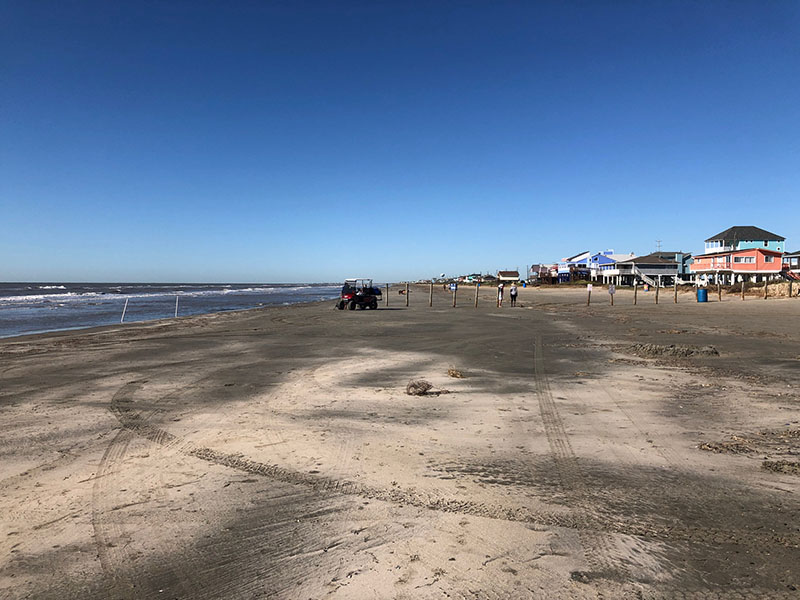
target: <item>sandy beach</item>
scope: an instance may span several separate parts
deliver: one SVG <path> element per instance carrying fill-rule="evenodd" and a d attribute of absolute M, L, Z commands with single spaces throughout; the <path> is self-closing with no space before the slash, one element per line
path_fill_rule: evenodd
<path fill-rule="evenodd" d="M 563 598 L 798 598 L 800 590 L 800 299 L 725 296 L 723 302 L 696 303 L 691 293 L 681 293 L 677 304 L 663 290 L 658 306 L 650 293 L 619 290 L 612 307 L 604 290 L 587 307 L 585 290 L 521 288 L 519 306 L 495 308 L 493 289 L 482 290 L 478 309 L 473 307 L 474 288 L 462 288 L 454 310 L 450 294 L 437 287 L 429 309 L 427 286 L 412 286 L 409 308 L 394 288 L 379 310 L 338 311 L 326 302 L 0 340 L 0 598 L 80 599 Z M 434 388 L 422 397 L 405 394 L 409 380 L 426 379 Z"/>

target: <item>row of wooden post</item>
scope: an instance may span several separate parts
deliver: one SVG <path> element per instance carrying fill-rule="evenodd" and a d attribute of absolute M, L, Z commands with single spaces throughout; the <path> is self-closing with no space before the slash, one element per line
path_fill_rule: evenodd
<path fill-rule="evenodd" d="M 673 303 L 678 304 L 678 284 L 676 279 L 673 288 Z M 481 284 L 476 284 L 475 289 L 474 307 L 478 308 L 479 289 Z M 409 307 L 409 283 L 405 283 L 405 306 Z M 431 282 L 429 289 L 429 307 L 433 307 L 433 282 Z M 634 296 L 633 303 L 635 306 L 638 302 L 638 284 L 634 282 Z M 389 284 L 385 284 L 385 305 L 389 307 Z M 717 281 L 717 289 L 718 301 L 722 302 L 722 293 L 721 282 Z M 659 292 L 661 286 L 656 285 L 654 298 L 655 304 L 659 304 Z M 457 307 L 457 286 L 453 291 L 453 307 Z M 768 298 L 768 280 L 764 281 L 764 299 Z M 745 300 L 745 282 L 741 281 L 741 299 Z M 592 290 L 588 288 L 587 306 L 591 305 L 591 296 Z M 792 297 L 792 292 L 793 282 L 789 281 L 789 294 L 787 296 Z M 610 304 L 614 306 L 614 294 L 610 294 Z M 176 317 L 177 315 L 177 296 L 176 298 Z"/>
<path fill-rule="evenodd" d="M 674 290 L 673 299 L 674 303 L 678 304 L 678 285 L 677 280 L 674 283 Z M 722 291 L 721 282 L 717 281 L 717 289 L 718 301 L 722 302 Z M 763 299 L 768 299 L 768 286 L 769 282 L 765 278 L 764 285 Z M 634 282 L 634 299 L 633 304 L 636 305 L 638 301 L 638 285 Z M 655 286 L 655 304 L 658 304 L 659 300 L 659 292 L 660 286 Z M 745 300 L 745 282 L 741 281 L 741 299 Z M 789 283 L 788 297 L 792 297 L 793 282 L 791 280 Z M 591 304 L 591 289 L 588 289 L 587 306 Z M 614 306 L 614 294 L 610 294 L 610 304 Z"/>
<path fill-rule="evenodd" d="M 389 307 L 389 290 L 390 288 L 389 284 L 385 284 L 385 291 L 384 298 L 385 306 Z M 405 306 L 409 307 L 409 283 L 405 283 Z M 431 282 L 429 289 L 429 307 L 433 307 L 433 282 Z M 476 283 L 475 292 L 474 305 L 476 309 L 478 305 L 479 290 L 480 285 Z M 456 287 L 453 291 L 453 308 L 457 307 L 457 292 L 458 288 Z"/>

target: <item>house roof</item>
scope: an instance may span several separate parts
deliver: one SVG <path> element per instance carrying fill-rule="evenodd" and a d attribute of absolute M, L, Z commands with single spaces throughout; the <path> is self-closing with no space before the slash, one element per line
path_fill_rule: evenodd
<path fill-rule="evenodd" d="M 590 251 L 588 250 L 579 253 L 573 256 L 565 258 L 562 262 L 572 262 L 582 257 L 587 257 L 590 255 Z"/>
<path fill-rule="evenodd" d="M 784 256 L 791 257 L 795 257 L 800 256 L 800 250 L 797 251 L 784 254 L 786 255 Z"/>
<path fill-rule="evenodd" d="M 515 270 L 516 271 L 498 271 L 498 277 L 519 277 L 519 272 Z"/>
<path fill-rule="evenodd" d="M 615 253 L 610 254 L 602 253 L 597 253 L 590 258 L 600 257 L 604 257 L 616 262 L 631 259 L 635 257 L 634 253 L 623 254 Z"/>
<path fill-rule="evenodd" d="M 625 263 L 644 264 L 673 264 L 677 265 L 677 261 L 662 258 L 659 254 L 664 254 L 656 252 L 646 255 L 633 258 L 619 262 Z"/>
<path fill-rule="evenodd" d="M 679 254 L 683 255 L 683 257 L 691 257 L 692 254 L 681 251 L 659 251 L 659 252 L 652 253 L 663 258 L 668 257 L 673 257 Z"/>
<path fill-rule="evenodd" d="M 775 234 L 754 226 L 735 226 L 705 240 L 706 242 L 717 241 L 725 241 L 729 240 L 734 241 L 785 241 L 784 237 Z"/>

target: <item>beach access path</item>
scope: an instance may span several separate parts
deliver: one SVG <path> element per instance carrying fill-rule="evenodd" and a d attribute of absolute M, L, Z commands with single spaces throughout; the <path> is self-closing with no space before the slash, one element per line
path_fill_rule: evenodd
<path fill-rule="evenodd" d="M 334 311 L 332 302 L 254 310 L 0 340 L 0 598 L 81 599 L 248 598 L 798 598 L 800 583 L 800 298 L 696 303 L 689 292 L 654 303 L 652 294 L 619 290 L 613 307 L 601 291 L 587 307 L 585 290 L 521 288 L 518 308 L 495 307 L 493 287 L 482 290 L 478 309 L 473 307 L 474 288 L 461 288 L 455 309 L 449 293 L 436 287 L 431 309 L 426 286 L 412 286 L 408 309 L 395 288 L 378 310 Z M 411 379 L 425 379 L 434 387 L 422 397 L 405 394 Z"/>

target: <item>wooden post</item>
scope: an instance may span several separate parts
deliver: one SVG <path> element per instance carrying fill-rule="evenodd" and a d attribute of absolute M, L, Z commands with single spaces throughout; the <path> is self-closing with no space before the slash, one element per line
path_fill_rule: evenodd
<path fill-rule="evenodd" d="M 176 295 L 175 312 L 175 318 L 177 318 L 178 314 L 178 306 L 179 296 Z"/>
<path fill-rule="evenodd" d="M 591 298 L 591 288 L 589 288 L 588 287 L 587 306 L 590 306 Z"/>
<path fill-rule="evenodd" d="M 677 277 L 675 277 L 674 284 L 674 303 L 678 304 L 678 286 Z"/>
<path fill-rule="evenodd" d="M 768 295 L 768 280 L 766 276 L 765 275 L 764 286 L 764 299 L 767 299 Z"/>
<path fill-rule="evenodd" d="M 387 308 L 389 305 L 389 283 L 385 284 L 385 304 Z"/>
<path fill-rule="evenodd" d="M 457 307 L 456 306 L 457 300 L 457 288 L 458 290 L 457 284 L 456 286 L 453 290 L 453 308 Z"/>
<path fill-rule="evenodd" d="M 791 298 L 792 296 L 792 291 L 793 283 L 790 279 L 788 287 L 788 297 Z"/>
<path fill-rule="evenodd" d="M 609 294 L 610 296 L 610 302 L 611 306 L 614 306 L 614 294 Z"/>
<path fill-rule="evenodd" d="M 121 317 L 120 323 L 123 323 L 129 299 L 127 298 L 126 297 L 125 303 Z"/>
<path fill-rule="evenodd" d="M 433 280 L 431 280 L 429 292 L 429 307 L 432 307 L 433 293 Z"/>
<path fill-rule="evenodd" d="M 745 298 L 745 278 L 746 277 L 742 276 L 741 287 L 741 299 L 744 300 Z"/>
<path fill-rule="evenodd" d="M 634 305 L 638 304 L 637 303 L 638 291 L 638 282 L 636 281 L 634 281 Z"/>
<path fill-rule="evenodd" d="M 405 285 L 405 306 L 408 307 L 409 305 L 409 285 L 407 282 Z"/>
<path fill-rule="evenodd" d="M 655 294 L 655 304 L 658 304 L 659 299 L 659 295 L 660 285 L 656 285 Z"/>
<path fill-rule="evenodd" d="M 474 307 L 477 308 L 478 306 L 478 302 L 480 283 L 476 282 L 475 296 L 474 303 Z"/>
<path fill-rule="evenodd" d="M 722 299 L 721 292 L 721 283 L 719 279 L 717 281 L 717 288 L 718 300 L 720 303 Z"/>

